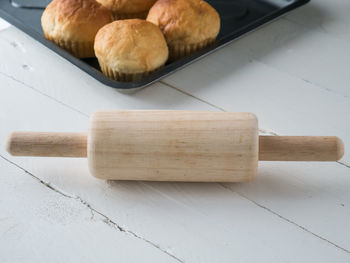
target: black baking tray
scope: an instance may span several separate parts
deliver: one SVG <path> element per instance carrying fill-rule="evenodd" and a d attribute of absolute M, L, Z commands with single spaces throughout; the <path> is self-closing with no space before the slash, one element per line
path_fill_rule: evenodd
<path fill-rule="evenodd" d="M 95 58 L 83 59 L 79 59 L 49 41 L 45 39 L 41 26 L 41 17 L 43 10 L 50 0 L 0 0 L 0 16 L 32 37 L 60 55 L 99 81 L 107 85 L 122 91 L 129 91 L 144 87 L 187 65 L 200 58 L 214 51 L 246 33 L 310 1 L 311 0 L 206 0 L 219 12 L 221 19 L 221 29 L 216 41 L 214 44 L 190 55 L 180 60 L 170 63 L 138 82 L 120 82 L 110 79 L 103 75 Z"/>

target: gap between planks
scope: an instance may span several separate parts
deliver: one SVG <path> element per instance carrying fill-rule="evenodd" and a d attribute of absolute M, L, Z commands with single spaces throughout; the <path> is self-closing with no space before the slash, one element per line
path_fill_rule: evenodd
<path fill-rule="evenodd" d="M 118 223 L 111 219 L 106 215 L 91 206 L 88 202 L 84 200 L 79 196 L 68 193 L 51 184 L 51 183 L 43 180 L 33 174 L 24 168 L 0 154 L 0 158 L 1 158 L 12 165 L 21 170 L 46 187 L 59 194 L 67 198 L 73 199 L 81 203 L 85 207 L 89 209 L 91 213 L 93 219 L 94 213 L 95 213 L 101 216 L 103 219 L 102 221 L 109 226 L 120 231 L 145 242 L 169 256 L 179 262 L 184 263 L 184 261 L 168 251 L 164 249 L 159 245 L 137 234 L 131 230 L 125 228 L 119 225 Z"/>
<path fill-rule="evenodd" d="M 289 219 L 277 213 L 265 206 L 260 204 L 254 200 L 236 191 L 234 191 L 230 188 L 225 185 L 226 184 L 219 183 L 222 187 L 230 191 L 231 192 L 233 192 L 246 199 L 252 203 L 265 210 L 293 225 L 314 236 L 315 237 L 320 239 L 341 250 L 345 252 L 350 254 L 350 251 L 347 249 L 340 246 L 333 242 L 332 242 L 325 238 L 317 234 Z"/>
<path fill-rule="evenodd" d="M 296 78 L 306 83 L 311 85 L 314 88 L 331 93 L 332 94 L 337 95 L 343 97 L 347 99 L 350 97 L 340 92 L 338 92 L 322 86 L 322 85 L 315 83 L 314 82 L 302 77 L 295 76 L 288 72 L 284 71 L 283 70 L 283 74 L 284 74 L 291 78 Z M 276 67 L 272 66 L 265 62 L 264 62 L 253 55 L 254 52 L 250 49 L 247 49 L 249 53 L 250 59 L 256 63 L 260 63 L 260 64 L 273 69 L 275 70 L 279 70 Z"/>
<path fill-rule="evenodd" d="M 28 174 L 33 178 L 50 189 L 68 198 L 73 198 L 80 202 L 89 209 L 92 213 L 96 213 L 100 215 L 105 218 L 104 222 L 109 225 L 112 226 L 122 232 L 124 232 L 148 243 L 179 262 L 185 262 L 174 255 L 163 249 L 158 245 L 138 235 L 132 231 L 121 227 L 107 216 L 95 209 L 91 207 L 88 203 L 78 196 L 68 194 L 49 183 L 44 181 L 14 162 L 0 155 L 0 157 L 23 171 Z M 253 204 L 266 211 L 295 226 L 309 234 L 319 239 L 332 245 L 337 248 L 347 253 L 350 253 L 350 251 L 330 241 L 325 238 L 314 233 L 302 226 L 298 224 L 287 218 L 280 215 L 269 208 L 262 205 L 258 203 L 258 202 L 247 197 L 230 189 L 230 191 L 234 192 L 253 203 Z M 48 95 L 36 89 L 32 86 L 22 81 L 15 78 L 15 77 L 2 72 L 0 73 L 4 76 L 31 89 L 36 92 L 70 109 L 86 117 L 90 117 L 88 115 L 69 105 L 60 101 L 55 98 Z M 182 90 L 174 86 L 163 81 L 158 81 L 162 84 L 197 100 L 208 105 L 213 107 L 221 111 L 226 111 L 225 109 L 199 98 L 192 94 Z M 259 131 L 265 133 L 276 136 L 278 136 L 278 134 L 274 132 L 260 129 Z M 350 166 L 340 162 L 337 163 L 344 166 L 350 168 Z M 228 188 L 221 184 L 219 184 L 225 188 Z"/>
<path fill-rule="evenodd" d="M 346 44 L 349 44 L 349 42 L 345 40 L 344 39 L 337 36 L 337 35 L 330 32 L 323 27 L 322 23 L 318 24 L 318 27 L 316 27 L 320 32 L 338 40 Z M 315 26 L 313 26 L 309 24 L 298 21 L 297 19 L 286 16 L 281 19 L 283 19 L 287 21 L 295 24 L 299 26 L 308 28 L 309 29 L 315 29 Z"/>
<path fill-rule="evenodd" d="M 13 76 L 0 71 L 0 74 L 20 84 L 50 99 L 61 105 L 70 109 L 88 118 L 90 117 L 88 115 L 61 101 L 60 101 L 53 97 L 48 95 L 49 94 L 43 93 L 43 92 L 28 84 L 18 79 Z"/>

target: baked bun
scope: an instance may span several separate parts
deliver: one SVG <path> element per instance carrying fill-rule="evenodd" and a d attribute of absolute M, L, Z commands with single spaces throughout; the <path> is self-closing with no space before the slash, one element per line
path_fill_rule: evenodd
<path fill-rule="evenodd" d="M 168 48 L 166 42 L 162 33 L 156 25 L 141 19 L 130 19 L 128 20 L 119 20 L 109 24 L 100 29 L 96 35 L 94 49 L 103 73 L 113 79 L 120 81 L 137 81 L 165 64 L 168 58 Z"/>
<path fill-rule="evenodd" d="M 116 20 L 123 19 L 140 18 L 145 19 L 147 16 L 149 10 L 156 1 L 157 0 L 96 0 L 100 3 L 106 7 L 113 13 L 115 21 Z"/>
<path fill-rule="evenodd" d="M 41 22 L 44 33 L 47 38 L 79 58 L 89 57 L 93 57 L 94 55 L 93 45 L 95 36 L 99 29 L 105 25 L 113 21 L 110 11 L 94 0 L 53 0 L 46 8 L 41 18 Z"/>
<path fill-rule="evenodd" d="M 202 0 L 158 0 L 153 6 L 148 13 L 147 20 L 158 26 L 162 31 L 168 44 L 169 50 L 169 55 L 171 60 L 175 60 L 185 56 L 214 42 L 220 30 L 220 17 L 216 10 L 206 2 Z"/>

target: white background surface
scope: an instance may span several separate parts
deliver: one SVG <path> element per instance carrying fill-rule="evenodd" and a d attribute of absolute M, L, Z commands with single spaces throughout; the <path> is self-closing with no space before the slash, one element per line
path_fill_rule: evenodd
<path fill-rule="evenodd" d="M 350 2 L 346 0 L 314 0 L 309 4 L 258 30 L 159 82 L 133 95 L 125 95 L 101 84 L 56 54 L 0 19 L 0 262 L 229 262 L 350 262 L 350 111 Z M 14 130 L 71 131 L 87 131 L 88 115 L 100 109 L 167 109 L 249 111 L 258 115 L 262 133 L 284 135 L 337 135 L 344 140 L 346 151 L 344 158 L 339 163 L 309 163 L 261 162 L 257 179 L 251 183 L 231 184 L 116 182 L 98 180 L 89 175 L 86 159 L 32 158 L 11 157 L 5 150 L 5 140 L 8 133 Z"/>

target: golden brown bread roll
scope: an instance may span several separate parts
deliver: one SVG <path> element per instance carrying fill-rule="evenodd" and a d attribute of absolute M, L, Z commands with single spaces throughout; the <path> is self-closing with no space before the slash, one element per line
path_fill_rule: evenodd
<path fill-rule="evenodd" d="M 178 59 L 206 46 L 215 40 L 220 30 L 220 17 L 216 10 L 206 2 L 202 0 L 158 0 L 150 10 L 146 20 L 157 25 L 162 31 L 168 44 L 169 50 L 169 55 L 171 60 Z"/>
<path fill-rule="evenodd" d="M 94 0 L 53 0 L 46 8 L 41 19 L 42 27 L 46 38 L 52 41 L 76 56 L 80 58 L 89 57 L 93 57 L 94 55 L 93 45 L 95 36 L 99 29 L 105 25 L 113 21 L 110 11 Z"/>
<path fill-rule="evenodd" d="M 162 33 L 156 25 L 141 19 L 130 19 L 128 20 L 119 20 L 109 24 L 100 29 L 96 35 L 94 49 L 103 73 L 113 79 L 120 81 L 137 81 L 165 64 L 168 58 L 168 48 L 166 42 Z"/>
<path fill-rule="evenodd" d="M 96 0 L 100 3 L 106 7 L 113 13 L 114 17 L 115 20 L 124 19 L 136 18 L 140 18 L 145 19 L 147 16 L 149 10 L 156 1 L 157 0 Z"/>

